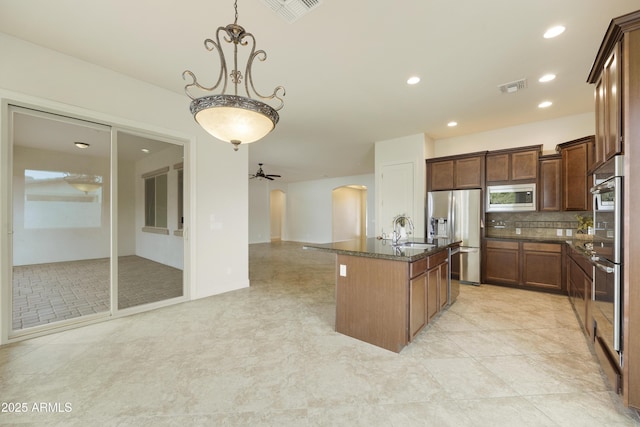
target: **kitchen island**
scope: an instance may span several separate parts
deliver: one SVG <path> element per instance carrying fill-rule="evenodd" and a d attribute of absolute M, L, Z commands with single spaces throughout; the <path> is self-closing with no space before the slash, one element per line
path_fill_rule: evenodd
<path fill-rule="evenodd" d="M 459 289 L 456 281 L 451 287 L 449 261 L 449 248 L 455 248 L 460 243 L 441 239 L 430 241 L 415 239 L 394 246 L 391 241 L 370 238 L 324 244 L 308 244 L 303 248 L 336 253 L 336 331 L 394 352 L 399 352 L 430 322 L 444 309 L 455 301 Z"/>

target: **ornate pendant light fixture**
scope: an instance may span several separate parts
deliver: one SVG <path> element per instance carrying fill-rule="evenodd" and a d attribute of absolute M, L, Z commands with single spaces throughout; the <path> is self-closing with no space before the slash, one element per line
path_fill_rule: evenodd
<path fill-rule="evenodd" d="M 199 84 L 194 73 L 188 70 L 183 72 L 183 79 L 191 78 L 192 82 L 185 86 L 185 93 L 192 99 L 190 110 L 196 120 L 208 133 L 221 140 L 233 144 L 236 151 L 239 145 L 251 143 L 261 139 L 274 129 L 279 119 L 278 111 L 283 107 L 284 103 L 281 97 L 285 95 L 285 88 L 278 85 L 270 96 L 262 95 L 255 89 L 252 74 L 252 67 L 254 59 L 265 60 L 267 56 L 265 50 L 255 50 L 256 41 L 254 36 L 237 23 L 238 17 L 237 0 L 234 2 L 235 14 L 235 22 L 224 27 L 218 27 L 215 40 L 207 39 L 203 42 L 208 51 L 216 51 L 220 57 L 221 66 L 217 81 L 211 88 Z M 223 37 L 223 41 L 233 45 L 233 60 L 231 72 L 229 70 L 219 36 L 223 32 L 227 34 Z M 238 47 L 249 47 L 250 51 L 247 59 L 244 75 L 238 68 Z M 207 92 L 221 91 L 217 94 L 195 97 L 189 91 L 194 87 Z M 273 107 L 261 101 L 277 100 L 277 104 Z M 231 82 L 231 94 L 227 94 L 229 78 Z M 238 93 L 243 90 L 244 96 Z M 259 99 L 252 98 L 252 94 Z"/>

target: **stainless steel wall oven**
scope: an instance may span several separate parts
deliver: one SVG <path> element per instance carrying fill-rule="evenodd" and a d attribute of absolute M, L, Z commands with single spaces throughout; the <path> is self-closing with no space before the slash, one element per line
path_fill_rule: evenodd
<path fill-rule="evenodd" d="M 613 358 L 617 356 L 619 365 L 622 366 L 622 325 L 623 307 L 622 303 L 623 243 L 623 204 L 624 167 L 623 156 L 616 156 L 599 168 L 594 176 L 595 184 L 591 191 L 594 196 L 594 205 L 593 216 L 594 228 L 593 255 L 592 259 L 594 267 L 593 276 L 593 316 L 597 333 Z"/>

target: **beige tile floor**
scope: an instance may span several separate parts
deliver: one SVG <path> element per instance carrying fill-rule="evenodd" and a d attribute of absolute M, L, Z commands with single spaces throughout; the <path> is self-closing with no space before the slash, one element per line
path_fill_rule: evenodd
<path fill-rule="evenodd" d="M 0 424 L 30 423 L 35 425 L 242 426 L 639 426 L 638 417 L 622 407 L 619 398 L 607 390 L 602 374 L 581 333 L 566 297 L 488 286 L 463 286 L 459 300 L 398 355 L 334 332 L 333 254 L 301 250 L 301 244 L 285 242 L 250 246 L 250 288 L 0 347 L 0 402 L 27 403 L 27 413 L 0 413 Z M 43 402 L 66 409 L 70 412 L 36 412 L 32 407 Z"/>

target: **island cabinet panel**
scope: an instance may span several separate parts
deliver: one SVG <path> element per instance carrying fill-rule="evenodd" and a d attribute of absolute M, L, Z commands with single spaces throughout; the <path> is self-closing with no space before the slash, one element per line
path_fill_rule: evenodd
<path fill-rule="evenodd" d="M 562 208 L 562 189 L 561 184 L 562 180 L 561 173 L 562 157 L 560 155 L 541 156 L 539 163 L 538 198 L 538 211 L 560 211 Z"/>
<path fill-rule="evenodd" d="M 484 253 L 485 255 L 485 281 L 490 283 L 509 284 L 518 285 L 520 282 L 520 274 L 519 267 L 520 263 L 519 244 L 517 241 L 498 241 L 490 240 L 486 242 Z"/>
<path fill-rule="evenodd" d="M 427 316 L 427 273 L 422 273 L 422 274 L 410 280 L 410 332 L 410 338 L 411 340 L 426 326 L 428 317 Z"/>
<path fill-rule="evenodd" d="M 552 243 L 528 243 L 526 242 L 522 244 L 523 253 L 522 258 L 523 267 L 522 272 L 523 276 L 522 281 L 524 285 L 559 290 L 563 289 L 563 245 Z"/>
<path fill-rule="evenodd" d="M 408 329 L 409 295 L 407 288 L 409 281 L 409 268 L 407 262 L 403 262 L 381 259 L 337 254 L 336 305 L 336 331 L 398 353 L 408 342 L 409 333 Z M 340 275 L 341 265 L 346 271 L 346 277 Z"/>
<path fill-rule="evenodd" d="M 440 267 L 436 267 L 431 269 L 427 273 L 427 313 L 428 321 L 430 321 L 438 314 L 439 310 L 439 295 L 440 273 Z"/>

